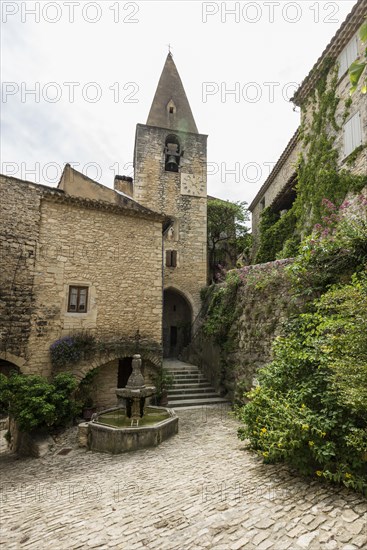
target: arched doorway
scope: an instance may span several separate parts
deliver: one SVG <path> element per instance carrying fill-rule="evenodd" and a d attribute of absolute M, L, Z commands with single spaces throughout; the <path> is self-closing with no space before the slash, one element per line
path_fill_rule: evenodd
<path fill-rule="evenodd" d="M 20 370 L 18 366 L 13 363 L 3 359 L 0 359 L 0 373 L 6 375 L 4 376 L 9 376 L 13 373 L 20 373 Z"/>
<path fill-rule="evenodd" d="M 173 289 L 167 289 L 164 291 L 163 310 L 163 351 L 164 357 L 178 357 L 185 346 L 189 345 L 191 338 L 191 333 L 192 313 L 190 304 L 182 294 Z"/>
<path fill-rule="evenodd" d="M 117 388 L 122 388 L 126 387 L 129 378 L 132 372 L 132 357 L 124 357 L 124 358 L 118 360 L 118 365 Z"/>

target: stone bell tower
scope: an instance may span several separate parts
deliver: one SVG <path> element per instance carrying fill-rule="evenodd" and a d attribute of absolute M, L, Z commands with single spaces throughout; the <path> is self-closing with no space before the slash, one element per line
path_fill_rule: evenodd
<path fill-rule="evenodd" d="M 169 218 L 165 227 L 163 260 L 164 272 L 164 305 L 163 328 L 164 352 L 166 356 L 178 356 L 183 348 L 190 340 L 192 323 L 201 308 L 200 291 L 207 283 L 207 136 L 199 133 L 181 80 L 171 54 L 169 52 L 162 72 L 146 124 L 137 124 L 134 157 L 134 199 L 144 206 L 163 214 Z"/>

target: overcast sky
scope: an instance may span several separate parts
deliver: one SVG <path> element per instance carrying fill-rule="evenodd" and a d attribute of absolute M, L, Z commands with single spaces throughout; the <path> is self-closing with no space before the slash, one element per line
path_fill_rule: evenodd
<path fill-rule="evenodd" d="M 208 193 L 226 199 L 251 202 L 299 124 L 299 114 L 288 100 L 316 61 L 355 4 L 356 0 L 336 1 L 201 2 L 197 1 L 92 2 L 81 1 L 1 2 L 2 101 L 1 172 L 52 186 L 56 185 L 65 162 L 74 163 L 75 168 L 108 186 L 112 186 L 115 173 L 133 176 L 132 161 L 136 123 L 145 123 L 170 43 L 174 59 L 182 79 L 199 131 L 208 135 Z"/>

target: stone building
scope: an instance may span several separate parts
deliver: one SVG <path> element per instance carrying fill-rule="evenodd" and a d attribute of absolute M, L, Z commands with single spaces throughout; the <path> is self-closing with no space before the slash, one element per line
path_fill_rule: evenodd
<path fill-rule="evenodd" d="M 190 336 L 190 328 L 200 309 L 200 289 L 207 285 L 207 185 L 206 176 L 207 154 L 206 150 L 207 136 L 199 134 L 179 75 L 171 54 L 168 54 L 158 85 L 149 114 L 146 125 L 137 125 L 135 141 L 134 162 L 134 172 L 135 178 L 133 194 L 135 201 L 169 218 L 164 229 L 164 286 L 163 343 L 165 356 L 174 355 L 188 343 Z"/>
<path fill-rule="evenodd" d="M 324 62 L 329 58 L 338 62 L 338 74 L 337 95 L 340 99 L 335 115 L 336 121 L 340 129 L 336 132 L 335 147 L 338 152 L 338 164 L 340 169 L 347 168 L 355 174 L 367 174 L 367 149 L 360 146 L 367 144 L 367 104 L 366 95 L 357 92 L 351 96 L 351 104 L 348 109 L 349 113 L 345 120 L 345 103 L 350 97 L 350 83 L 348 70 L 353 61 L 364 56 L 365 47 L 359 38 L 359 32 L 367 12 L 367 0 L 359 0 L 345 21 L 301 84 L 292 101 L 301 111 L 301 126 L 312 117 L 313 102 L 308 101 L 315 89 Z M 262 186 L 249 207 L 252 214 L 252 229 L 255 251 L 258 246 L 259 240 L 259 226 L 261 213 L 264 208 L 269 207 L 275 212 L 281 213 L 290 209 L 296 197 L 297 171 L 297 163 L 300 153 L 307 153 L 300 137 L 300 128 L 298 128 L 265 182 Z M 351 166 L 348 160 L 358 148 L 358 153 Z M 330 128 L 330 132 L 334 132 L 334 128 Z"/>
<path fill-rule="evenodd" d="M 25 374 L 40 374 L 49 378 L 58 370 L 51 363 L 50 346 L 61 338 L 75 334 L 94 335 L 99 347 L 93 354 L 65 367 L 81 379 L 90 371 L 96 369 L 94 402 L 96 406 L 104 407 L 115 403 L 115 387 L 125 385 L 131 370 L 131 356 L 138 350 L 142 355 L 146 378 L 150 378 L 161 365 L 163 354 L 177 356 L 190 339 L 191 325 L 200 308 L 200 290 L 206 283 L 206 137 L 198 133 L 184 89 L 170 53 L 167 58 L 146 125 L 137 124 L 134 159 L 135 181 L 120 175 L 115 178 L 114 189 L 103 186 L 66 165 L 57 189 L 0 175 L 1 198 L 0 215 L 1 290 L 0 295 L 0 370 L 8 373 L 13 367 Z"/>

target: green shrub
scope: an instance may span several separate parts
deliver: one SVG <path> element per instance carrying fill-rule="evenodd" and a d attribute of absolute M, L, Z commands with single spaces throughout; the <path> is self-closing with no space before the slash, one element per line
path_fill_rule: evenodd
<path fill-rule="evenodd" d="M 367 493 L 367 273 L 353 277 L 351 284 L 333 287 L 320 299 L 315 301 L 313 311 L 299 315 L 289 322 L 284 331 L 284 335 L 275 340 L 273 362 L 259 372 L 259 386 L 249 393 L 250 403 L 238 410 L 238 415 L 245 425 L 238 430 L 240 439 L 249 439 L 251 448 L 256 450 L 268 462 L 286 461 L 303 473 L 328 480 Z"/>
<path fill-rule="evenodd" d="M 73 397 L 73 393 L 77 386 L 77 380 L 68 373 L 63 373 L 56 376 L 50 384 L 43 376 L 31 375 L 27 376 L 18 374 L 14 374 L 5 380 L 1 376 L 0 401 L 8 403 L 8 412 L 18 423 L 20 430 L 27 432 L 38 430 L 62 427 L 68 424 L 73 418 L 77 412 L 77 407 Z"/>

